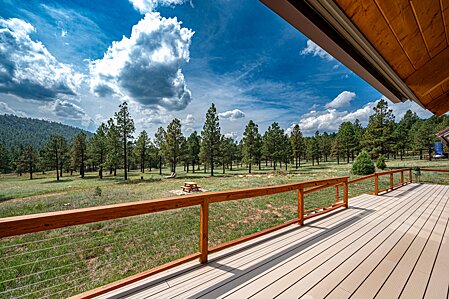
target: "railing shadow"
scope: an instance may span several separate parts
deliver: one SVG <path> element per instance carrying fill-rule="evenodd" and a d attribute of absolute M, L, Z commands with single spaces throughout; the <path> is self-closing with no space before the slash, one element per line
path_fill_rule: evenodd
<path fill-rule="evenodd" d="M 330 236 L 344 230 L 375 211 L 370 209 L 365 209 L 358 207 L 351 207 L 348 209 L 353 209 L 360 210 L 360 213 L 342 221 L 336 225 L 328 227 L 314 226 L 314 224 L 327 218 L 346 211 L 347 210 L 337 210 L 329 214 L 325 214 L 321 217 L 307 222 L 305 226 L 293 225 L 288 229 L 280 232 L 275 233 L 271 236 L 263 239 L 230 251 L 217 257 L 211 258 L 209 262 L 205 265 L 197 264 L 173 273 L 168 274 L 163 277 L 127 291 L 126 294 L 122 293 L 119 296 L 125 296 L 137 293 L 149 288 L 152 288 L 158 285 L 163 284 L 167 281 L 175 278 L 192 271 L 207 267 L 211 267 L 235 274 L 232 276 L 215 284 L 187 298 L 195 298 L 204 296 L 220 287 L 220 293 L 214 293 L 214 297 L 219 296 L 238 286 L 242 283 L 264 272 L 282 261 L 308 249 L 310 247 Z M 284 250 L 259 262 L 244 270 L 238 269 L 219 262 L 224 259 L 252 248 L 259 247 L 258 250 L 262 250 L 270 245 L 263 246 L 263 244 L 307 227 L 312 228 L 317 228 L 322 231 L 312 236 L 305 236 L 304 240 L 291 246 L 287 246 Z M 157 296 L 157 291 L 152 295 Z M 240 281 L 243 276 L 243 281 Z"/>

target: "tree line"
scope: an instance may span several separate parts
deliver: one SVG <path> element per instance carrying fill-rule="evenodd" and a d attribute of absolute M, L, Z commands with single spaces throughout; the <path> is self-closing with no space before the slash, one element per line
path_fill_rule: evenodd
<path fill-rule="evenodd" d="M 31 180 L 34 172 L 53 170 L 58 181 L 65 173 L 77 172 L 83 178 L 86 171 L 97 171 L 99 178 L 103 178 L 105 171 L 116 177 L 118 169 L 123 169 L 125 181 L 131 169 L 138 169 L 143 173 L 147 170 L 158 169 L 161 175 L 163 167 L 169 167 L 171 172 L 175 174 L 179 165 L 183 166 L 186 172 L 204 171 L 214 175 L 218 166 L 223 173 L 239 165 L 245 165 L 250 173 L 256 168 L 269 167 L 274 170 L 291 167 L 298 169 L 304 161 L 310 162 L 314 165 L 333 159 L 340 163 L 350 163 L 359 152 L 366 150 L 374 160 L 380 156 L 402 160 L 406 155 L 418 155 L 422 158 L 432 159 L 433 145 L 436 140 L 435 133 L 449 126 L 449 117 L 445 115 L 439 118 L 421 119 L 409 109 L 398 123 L 386 101 L 381 100 L 374 109 L 365 129 L 357 119 L 353 122 L 343 122 L 336 133 L 317 132 L 312 136 L 304 137 L 299 125 L 294 125 L 288 134 L 277 122 L 272 123 L 262 135 L 257 124 L 250 120 L 244 130 L 242 139 L 238 142 L 222 134 L 216 108 L 214 104 L 208 109 L 203 129 L 199 135 L 195 130 L 187 137 L 183 135 L 181 121 L 175 117 L 166 128 L 160 126 L 152 139 L 144 129 L 134 140 L 135 127 L 126 102 L 122 103 L 113 118 L 100 125 L 92 137 L 88 139 L 84 132 L 80 132 L 69 142 L 64 136 L 52 135 L 43 148 L 37 150 L 29 144 L 11 152 L 0 143 L 0 171 L 5 173 L 14 171 L 19 174 L 28 173 Z"/>

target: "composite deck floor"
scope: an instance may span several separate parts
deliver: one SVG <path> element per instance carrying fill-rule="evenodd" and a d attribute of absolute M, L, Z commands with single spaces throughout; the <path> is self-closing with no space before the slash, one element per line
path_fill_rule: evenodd
<path fill-rule="evenodd" d="M 294 225 L 217 253 L 209 255 L 209 264 L 201 265 L 195 261 L 172 269 L 101 296 L 101 298 L 258 298 L 375 298 L 448 298 L 449 280 L 449 186 L 422 184 L 410 184 L 380 196 L 364 195 L 350 199 L 350 208 L 336 212 L 320 219 L 307 221 L 304 227 Z"/>

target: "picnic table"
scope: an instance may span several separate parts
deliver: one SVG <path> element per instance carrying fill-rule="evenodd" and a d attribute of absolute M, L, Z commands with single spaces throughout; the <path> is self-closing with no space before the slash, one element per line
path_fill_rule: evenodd
<path fill-rule="evenodd" d="M 190 193 L 192 191 L 200 191 L 198 190 L 202 187 L 199 187 L 197 183 L 193 182 L 185 182 L 183 187 L 182 185 L 181 188 L 182 188 L 184 192 L 188 192 Z"/>

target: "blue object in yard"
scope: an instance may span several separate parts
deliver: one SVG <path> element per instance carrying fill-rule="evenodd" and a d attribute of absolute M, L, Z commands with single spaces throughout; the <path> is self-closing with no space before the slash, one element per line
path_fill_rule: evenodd
<path fill-rule="evenodd" d="M 435 154 L 439 156 L 440 156 L 444 155 L 443 150 L 443 143 L 441 142 L 435 142 L 434 146 Z"/>

